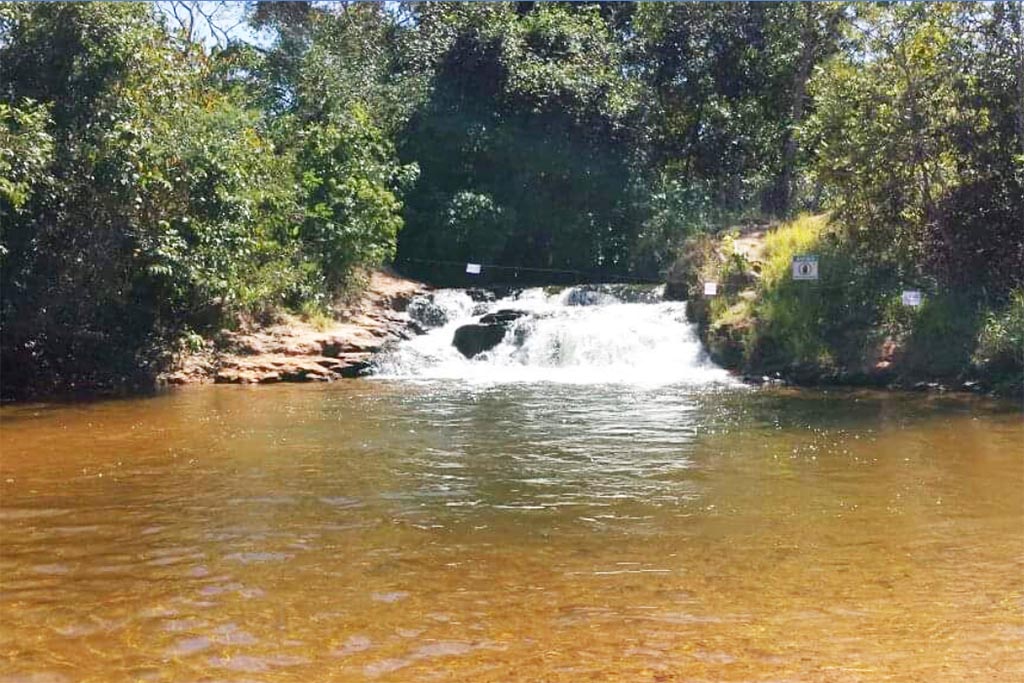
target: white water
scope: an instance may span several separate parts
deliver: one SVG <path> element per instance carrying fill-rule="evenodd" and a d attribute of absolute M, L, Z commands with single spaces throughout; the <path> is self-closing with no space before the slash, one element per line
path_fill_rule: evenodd
<path fill-rule="evenodd" d="M 685 319 L 685 303 L 660 301 L 660 293 L 648 292 L 654 303 L 627 303 L 607 292 L 597 292 L 590 288 L 568 288 L 552 294 L 536 287 L 490 303 L 476 303 L 462 290 L 442 290 L 434 293 L 434 304 L 443 311 L 448 322 L 377 357 L 375 375 L 388 378 L 453 379 L 488 383 L 533 382 L 637 384 L 641 385 L 734 383 L 729 374 L 709 361 L 692 324 Z M 477 321 L 481 315 L 503 309 L 527 310 L 530 314 L 511 322 L 502 342 L 493 349 L 467 360 L 451 343 L 457 327 Z M 583 299 L 587 305 L 571 305 Z"/>

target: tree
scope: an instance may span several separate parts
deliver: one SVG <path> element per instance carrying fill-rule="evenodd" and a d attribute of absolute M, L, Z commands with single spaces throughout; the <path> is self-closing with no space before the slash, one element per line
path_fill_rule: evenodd
<path fill-rule="evenodd" d="M 729 4 L 652 4 L 639 6 L 634 22 L 637 38 L 637 70 L 653 94 L 647 125 L 652 133 L 652 162 L 694 187 L 707 186 L 707 204 L 739 212 L 753 208 L 778 215 L 788 214 L 797 203 L 794 190 L 801 160 L 793 129 L 801 123 L 810 105 L 804 88 L 813 68 L 836 49 L 845 7 L 836 4 L 735 3 Z"/>
<path fill-rule="evenodd" d="M 639 91 L 626 75 L 621 46 L 597 6 L 575 8 L 537 4 L 531 8 L 510 6 L 424 6 L 419 9 L 418 35 L 409 50 L 430 68 L 430 96 L 413 115 L 399 140 L 402 157 L 420 163 L 422 179 L 408 199 L 406 214 L 408 227 L 399 241 L 402 257 L 436 260 L 470 259 L 513 266 L 572 269 L 621 269 L 627 262 L 639 219 L 632 196 L 637 145 L 634 124 Z"/>
<path fill-rule="evenodd" d="M 814 174 L 829 192 L 829 203 L 856 242 L 874 257 L 889 261 L 908 279 L 930 277 L 942 283 L 1006 293 L 1019 284 L 1024 258 L 1019 222 L 1024 211 L 1015 117 L 1019 72 L 1014 69 L 1014 11 L 999 5 L 897 5 L 863 8 L 852 27 L 850 50 L 836 56 L 815 76 L 812 88 L 817 110 L 802 130 L 805 144 L 815 151 Z"/>
<path fill-rule="evenodd" d="M 187 328 L 219 324 L 227 314 L 257 303 L 257 291 L 269 281 L 287 286 L 287 279 L 261 277 L 264 267 L 289 259 L 289 247 L 278 240 L 282 227 L 295 212 L 283 163 L 261 130 L 260 114 L 240 108 L 228 95 L 209 86 L 210 60 L 194 46 L 186 50 L 170 37 L 147 5 L 44 4 L 7 10 L 0 50 L 0 87 L 6 135 L 36 153 L 18 156 L 18 168 L 5 178 L 4 243 L 2 300 L 4 392 L 146 385 L 162 364 L 168 343 Z"/>

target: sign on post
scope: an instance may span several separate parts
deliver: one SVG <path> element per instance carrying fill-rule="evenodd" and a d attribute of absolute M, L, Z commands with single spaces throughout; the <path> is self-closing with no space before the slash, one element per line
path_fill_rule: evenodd
<path fill-rule="evenodd" d="M 913 307 L 917 307 L 921 305 L 922 301 L 922 293 L 918 290 L 903 290 L 901 299 L 904 306 Z"/>
<path fill-rule="evenodd" d="M 716 296 L 718 289 L 718 282 L 704 282 L 704 296 Z"/>
<path fill-rule="evenodd" d="M 481 273 L 481 265 L 474 263 L 467 263 L 466 266 L 465 273 L 470 274 L 477 275 Z"/>
<path fill-rule="evenodd" d="M 802 255 L 798 256 L 794 256 L 792 262 L 792 276 L 794 280 L 818 280 L 818 257 L 815 255 Z"/>

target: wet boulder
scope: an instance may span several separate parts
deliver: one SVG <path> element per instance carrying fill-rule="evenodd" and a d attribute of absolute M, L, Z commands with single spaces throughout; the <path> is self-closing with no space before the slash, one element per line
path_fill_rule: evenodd
<path fill-rule="evenodd" d="M 479 319 L 479 324 L 500 324 L 505 325 L 529 314 L 525 311 L 516 309 L 502 309 L 492 313 L 486 314 Z"/>
<path fill-rule="evenodd" d="M 495 292 L 491 290 L 480 288 L 470 288 L 463 290 L 474 302 L 481 303 L 488 303 L 493 302 L 497 299 Z"/>
<path fill-rule="evenodd" d="M 614 296 L 598 288 L 586 287 L 575 287 L 567 291 L 564 297 L 564 303 L 568 306 L 593 306 L 614 303 L 618 301 Z"/>
<path fill-rule="evenodd" d="M 412 321 L 417 323 L 423 328 L 428 329 L 444 326 L 448 321 L 448 316 L 444 309 L 434 301 L 433 295 L 415 296 L 408 306 L 407 311 Z"/>
<path fill-rule="evenodd" d="M 507 324 L 495 323 L 485 324 L 470 324 L 459 327 L 455 332 L 452 344 L 466 357 L 470 358 L 494 348 L 504 339 Z"/>

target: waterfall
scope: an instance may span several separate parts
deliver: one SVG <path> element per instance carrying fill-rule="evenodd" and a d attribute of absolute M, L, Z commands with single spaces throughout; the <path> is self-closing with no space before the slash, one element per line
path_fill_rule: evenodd
<path fill-rule="evenodd" d="M 378 355 L 374 363 L 374 375 L 387 378 L 455 379 L 482 382 L 539 382 L 640 384 L 644 385 L 732 383 L 729 374 L 709 361 L 692 324 L 685 319 L 685 303 L 662 301 L 660 288 L 610 285 L 558 289 L 530 288 L 499 298 L 482 291 L 440 290 L 411 302 L 409 312 L 428 332 Z M 452 344 L 457 328 L 478 322 L 483 315 L 512 310 L 516 318 L 505 323 L 499 344 L 468 359 Z"/>

